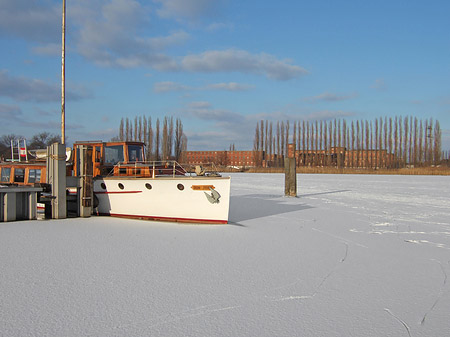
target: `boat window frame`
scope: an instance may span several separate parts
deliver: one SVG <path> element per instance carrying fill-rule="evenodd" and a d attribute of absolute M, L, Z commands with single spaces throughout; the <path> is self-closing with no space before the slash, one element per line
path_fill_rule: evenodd
<path fill-rule="evenodd" d="M 129 144 L 127 145 L 128 157 L 128 162 L 140 162 L 144 161 L 143 156 L 143 146 L 141 145 Z M 132 154 L 137 156 L 135 158 L 131 159 Z"/>
<path fill-rule="evenodd" d="M 104 150 L 104 163 L 106 164 L 115 165 L 120 162 L 124 162 L 124 146 L 122 145 L 105 145 Z M 113 153 L 110 151 L 114 151 L 115 149 L 118 153 Z"/>
<path fill-rule="evenodd" d="M 14 178 L 13 178 L 15 183 L 24 183 L 25 181 L 25 168 L 19 168 L 15 167 L 14 170 Z M 22 173 L 19 173 L 20 172 Z"/>
<path fill-rule="evenodd" d="M 8 183 L 10 182 L 11 174 L 11 167 L 2 167 L 1 169 L 0 178 L 0 182 L 4 183 Z"/>
<path fill-rule="evenodd" d="M 28 183 L 39 183 L 41 179 L 41 169 L 35 168 L 30 168 L 28 172 Z"/>

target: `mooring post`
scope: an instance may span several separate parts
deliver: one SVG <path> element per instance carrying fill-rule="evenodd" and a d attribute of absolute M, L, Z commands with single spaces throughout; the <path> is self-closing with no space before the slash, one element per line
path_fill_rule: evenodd
<path fill-rule="evenodd" d="M 288 151 L 287 156 L 284 163 L 285 171 L 285 196 L 297 197 L 297 190 L 296 169 L 295 148 L 295 144 L 288 144 Z"/>
<path fill-rule="evenodd" d="M 52 195 L 53 197 L 51 201 L 52 211 L 52 219 L 65 219 L 67 216 L 66 193 L 66 153 L 64 144 L 54 143 L 47 148 L 48 157 L 47 160 L 47 181 L 52 185 Z"/>
<path fill-rule="evenodd" d="M 93 211 L 94 204 L 93 203 L 93 162 L 92 160 L 93 150 L 92 146 L 80 146 L 80 156 L 78 164 L 80 168 L 81 184 L 80 197 L 81 199 L 79 203 L 80 205 L 80 217 L 90 217 Z"/>

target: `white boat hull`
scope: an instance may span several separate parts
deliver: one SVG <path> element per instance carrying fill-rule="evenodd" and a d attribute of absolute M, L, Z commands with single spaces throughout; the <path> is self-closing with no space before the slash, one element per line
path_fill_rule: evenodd
<path fill-rule="evenodd" d="M 188 177 L 184 176 L 176 177 L 143 178 L 114 176 L 114 177 L 94 178 L 94 194 L 98 201 L 97 214 L 133 218 L 166 221 L 227 224 L 228 220 L 230 193 L 230 177 Z"/>

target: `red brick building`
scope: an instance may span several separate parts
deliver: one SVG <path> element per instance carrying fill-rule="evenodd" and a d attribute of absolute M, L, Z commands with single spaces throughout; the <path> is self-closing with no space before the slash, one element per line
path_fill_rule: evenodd
<path fill-rule="evenodd" d="M 385 168 L 394 165 L 394 155 L 387 152 L 387 150 L 348 150 L 344 147 L 334 147 L 328 150 L 295 150 L 296 156 L 297 167 L 310 166 L 320 167 L 324 166 L 372 168 Z M 252 167 L 270 167 L 283 165 L 283 156 L 279 156 L 275 154 L 268 155 L 263 151 L 187 151 L 183 153 L 183 163 L 188 164 L 204 164 L 213 163 L 219 166 Z"/>
<path fill-rule="evenodd" d="M 255 166 L 255 156 L 260 155 L 261 151 L 195 151 L 187 151 L 183 153 L 184 163 L 189 164 L 202 164 L 213 163 L 217 165 L 224 166 L 251 167 Z"/>

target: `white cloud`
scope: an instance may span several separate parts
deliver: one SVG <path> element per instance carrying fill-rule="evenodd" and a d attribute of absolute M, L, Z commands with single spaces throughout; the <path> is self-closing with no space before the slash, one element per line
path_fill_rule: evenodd
<path fill-rule="evenodd" d="M 385 83 L 384 79 L 380 78 L 381 79 L 376 79 L 374 83 L 371 87 L 371 88 L 379 91 L 383 91 L 387 89 L 387 85 Z"/>
<path fill-rule="evenodd" d="M 161 8 L 157 12 L 161 17 L 166 18 L 186 19 L 190 20 L 197 19 L 201 17 L 206 15 L 211 14 L 217 9 L 221 1 L 213 0 L 154 0 L 154 2 L 161 4 Z"/>
<path fill-rule="evenodd" d="M 2 121 L 2 124 L 4 124 L 8 125 L 11 121 L 15 121 L 19 119 L 22 114 L 20 107 L 12 105 L 2 104 L 0 102 L 0 117 Z"/>
<path fill-rule="evenodd" d="M 333 93 L 325 92 L 316 96 L 315 96 L 304 98 L 304 101 L 311 102 L 317 102 L 321 101 L 332 102 L 341 101 L 351 99 L 356 97 L 359 95 L 356 93 L 354 93 L 346 95 L 338 95 Z"/>
<path fill-rule="evenodd" d="M 183 91 L 188 90 L 191 88 L 190 87 L 174 82 L 168 81 L 164 81 L 166 82 L 159 82 L 154 84 L 154 86 L 153 90 L 158 93 L 170 92 Z"/>
<path fill-rule="evenodd" d="M 231 30 L 234 28 L 234 25 L 231 23 L 217 22 L 215 22 L 208 25 L 206 29 L 211 32 L 224 29 Z"/>
<path fill-rule="evenodd" d="M 35 41 L 43 43 L 56 42 L 60 36 L 60 30 L 54 28 L 61 26 L 61 5 L 52 3 L 48 1 L 11 0 L 2 0 L 0 3 L 0 35 L 12 35 L 30 41 Z"/>
<path fill-rule="evenodd" d="M 12 98 L 17 101 L 50 102 L 61 100 L 61 89 L 59 84 L 48 83 L 39 79 L 35 79 L 23 77 L 11 77 L 6 70 L 0 70 L 0 96 Z M 70 100 L 79 100 L 85 98 L 91 97 L 91 95 L 84 87 L 80 87 L 75 90 L 67 90 L 66 98 Z"/>
<path fill-rule="evenodd" d="M 236 91 L 245 91 L 254 88 L 254 86 L 232 82 L 228 82 L 230 83 L 217 83 L 206 86 L 207 89 L 214 90 Z"/>
<path fill-rule="evenodd" d="M 117 66 L 127 68 L 144 66 L 160 70 L 176 70 L 178 66 L 172 58 L 164 53 L 165 48 L 182 43 L 189 38 L 188 34 L 182 31 L 174 32 L 166 36 L 154 37 L 147 37 L 139 34 L 139 28 L 145 26 L 148 22 L 147 9 L 135 0 L 114 0 L 105 4 L 94 2 L 94 6 L 87 2 L 82 4 L 75 10 L 74 19 L 79 27 L 76 43 L 78 52 L 86 58 L 101 66 Z"/>
<path fill-rule="evenodd" d="M 210 72 L 239 72 L 255 74 L 262 74 L 272 79 L 281 80 L 287 80 L 305 75 L 308 72 L 300 66 L 292 65 L 288 60 L 279 60 L 271 55 L 263 53 L 255 55 L 243 50 L 232 49 L 226 50 L 215 50 L 207 51 L 201 54 L 185 56 L 182 61 L 182 68 L 187 71 Z"/>
<path fill-rule="evenodd" d="M 231 91 L 233 92 L 251 90 L 254 86 L 234 82 L 224 83 L 217 83 L 209 84 L 205 86 L 201 87 L 195 87 L 189 86 L 174 82 L 168 81 L 163 82 L 159 82 L 154 84 L 153 90 L 158 93 L 172 92 L 187 91 L 191 91 L 216 90 Z"/>
<path fill-rule="evenodd" d="M 51 56 L 60 55 L 61 53 L 61 43 L 49 43 L 37 46 L 36 46 L 32 48 L 33 53 L 40 55 L 44 55 Z"/>

